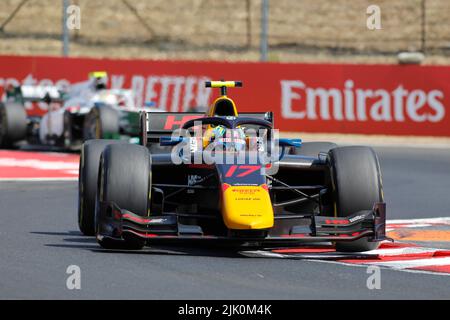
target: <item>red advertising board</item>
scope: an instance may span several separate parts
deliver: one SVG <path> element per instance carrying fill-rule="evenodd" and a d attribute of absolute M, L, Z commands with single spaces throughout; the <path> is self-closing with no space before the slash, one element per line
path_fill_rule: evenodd
<path fill-rule="evenodd" d="M 86 80 L 89 72 L 103 70 L 109 72 L 109 86 L 116 88 L 132 88 L 137 93 L 137 105 L 152 101 L 161 109 L 171 111 L 186 111 L 193 107 L 208 105 L 217 93 L 203 86 L 205 80 L 243 80 L 243 88 L 230 89 L 229 95 L 236 101 L 239 111 L 274 111 L 276 127 L 284 131 L 408 135 L 450 136 L 450 76 L 450 66 L 384 65 L 271 63 L 178 61 L 122 60 L 81 58 L 33 57 L 0 56 L 0 95 L 8 84 L 44 84 L 65 85 Z"/>

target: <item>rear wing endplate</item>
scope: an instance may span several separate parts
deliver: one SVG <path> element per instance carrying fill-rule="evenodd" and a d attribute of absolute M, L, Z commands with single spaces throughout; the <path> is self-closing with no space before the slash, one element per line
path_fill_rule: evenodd
<path fill-rule="evenodd" d="M 61 103 L 64 101 L 64 97 L 65 93 L 55 86 L 48 86 L 26 85 L 18 86 L 12 88 L 8 88 L 5 92 L 5 101 L 11 101 L 22 104 L 26 102 L 44 102 L 48 103 L 52 102 Z"/>
<path fill-rule="evenodd" d="M 20 87 L 20 90 L 23 100 L 26 101 L 36 102 L 48 100 L 57 102 L 61 102 L 63 99 L 63 95 L 61 91 L 58 87 L 54 86 L 38 86 L 24 85 Z"/>

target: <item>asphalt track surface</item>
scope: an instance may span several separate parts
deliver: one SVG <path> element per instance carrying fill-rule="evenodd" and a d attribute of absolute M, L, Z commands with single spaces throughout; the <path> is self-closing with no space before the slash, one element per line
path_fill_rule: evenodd
<path fill-rule="evenodd" d="M 366 285 L 368 268 L 316 261 L 255 258 L 242 257 L 232 249 L 189 246 L 183 247 L 173 246 L 148 248 L 140 252 L 114 252 L 101 250 L 93 238 L 85 237 L 79 233 L 76 222 L 77 192 L 77 182 L 0 182 L 0 299 L 241 299 L 450 299 L 450 276 L 381 269 L 381 290 L 369 290 Z M 441 217 L 450 217 L 450 150 L 386 147 L 376 149 L 380 158 L 384 179 L 384 190 L 390 219 Z M 66 286 L 68 265 L 78 265 L 81 270 L 81 290 L 68 290 Z"/>

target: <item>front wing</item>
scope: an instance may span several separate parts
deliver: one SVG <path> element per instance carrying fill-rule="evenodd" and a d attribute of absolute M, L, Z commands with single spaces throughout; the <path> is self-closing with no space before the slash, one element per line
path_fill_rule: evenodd
<path fill-rule="evenodd" d="M 129 238 L 138 238 L 147 240 L 162 239 L 197 240 L 228 240 L 250 242 L 325 242 L 352 241 L 362 238 L 367 238 L 373 242 L 388 240 L 385 230 L 386 222 L 386 203 L 376 203 L 372 210 L 360 211 L 344 218 L 310 215 L 283 215 L 275 216 L 275 226 L 264 233 L 255 234 L 243 232 L 242 234 L 231 232 L 225 236 L 221 235 L 205 234 L 200 226 L 194 225 L 186 225 L 179 222 L 179 217 L 176 213 L 157 216 L 143 217 L 126 210 L 120 208 L 113 203 L 100 203 L 99 209 L 103 211 L 100 216 L 104 217 L 100 223 L 98 237 L 106 237 L 118 240 Z"/>

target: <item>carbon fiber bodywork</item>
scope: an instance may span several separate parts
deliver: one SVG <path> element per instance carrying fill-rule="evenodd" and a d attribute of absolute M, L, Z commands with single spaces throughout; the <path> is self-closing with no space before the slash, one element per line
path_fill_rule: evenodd
<path fill-rule="evenodd" d="M 240 242 L 295 242 L 304 243 L 338 241 L 354 241 L 367 236 L 371 241 L 376 242 L 388 239 L 385 233 L 386 216 L 385 203 L 375 203 L 373 210 L 362 211 L 355 213 L 347 218 L 343 218 L 309 215 L 283 215 L 275 216 L 275 226 L 266 232 L 249 233 L 236 233 L 230 232 L 226 235 L 206 234 L 199 225 L 188 225 L 181 223 L 180 215 L 173 213 L 146 218 L 120 208 L 113 203 L 100 203 L 103 218 L 100 227 L 99 237 L 107 237 L 118 240 L 125 238 L 134 237 L 147 240 L 154 240 L 158 239 L 165 240 L 173 239 L 184 240 L 224 240 Z"/>
<path fill-rule="evenodd" d="M 131 212 L 111 202 L 98 202 L 99 227 L 97 237 L 119 240 L 134 238 L 149 240 L 167 240 L 171 239 L 186 240 L 225 240 L 241 242 L 299 242 L 354 241 L 365 237 L 371 242 L 378 242 L 387 239 L 385 232 L 386 214 L 386 204 L 382 202 L 373 203 L 372 209 L 355 212 L 337 213 L 336 209 L 331 178 L 329 160 L 326 155 L 318 154 L 317 158 L 286 153 L 277 163 L 278 171 L 274 174 L 258 174 L 259 178 L 252 178 L 250 173 L 243 178 L 233 181 L 233 174 L 229 175 L 234 164 L 174 164 L 168 151 L 151 155 L 152 180 L 149 215 L 144 212 Z M 264 229 L 252 228 L 237 230 L 229 228 L 224 223 L 222 202 L 224 189 L 228 185 L 260 185 L 269 193 L 274 222 L 272 227 Z M 142 129 L 142 139 L 150 149 L 156 142 L 156 138 L 169 134 L 173 128 L 167 125 L 168 121 L 179 126 L 193 120 L 199 114 L 155 114 L 157 121 L 148 119 L 149 114 L 144 113 L 141 118 Z M 261 113 L 255 123 L 271 126 L 272 119 Z M 159 126 L 156 131 L 146 126 L 155 122 Z M 241 125 L 239 121 L 232 120 L 230 126 Z M 258 169 L 262 169 L 263 165 L 258 164 Z M 209 123 L 211 118 L 203 118 Z M 251 119 L 247 114 L 244 119 Z"/>

